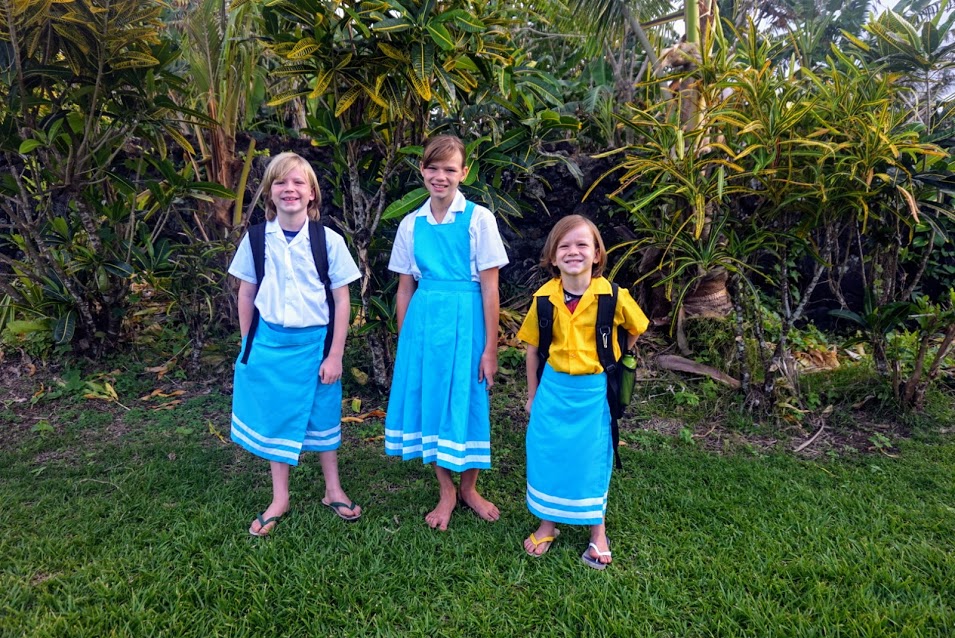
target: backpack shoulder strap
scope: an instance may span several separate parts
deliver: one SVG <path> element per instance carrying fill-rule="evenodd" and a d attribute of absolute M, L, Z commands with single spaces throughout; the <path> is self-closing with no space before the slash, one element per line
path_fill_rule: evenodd
<path fill-rule="evenodd" d="M 334 330 L 335 310 L 335 303 L 331 287 L 325 228 L 320 221 L 310 221 L 308 222 L 309 230 L 309 241 L 316 269 L 325 289 L 329 315 L 323 354 L 323 358 L 328 356 L 332 343 Z"/>
<path fill-rule="evenodd" d="M 248 232 L 249 236 L 250 245 L 252 252 L 254 268 L 257 282 L 261 283 L 264 273 L 265 234 L 265 223 L 260 223 L 250 227 Z"/>
<path fill-rule="evenodd" d="M 252 253 L 254 270 L 257 283 L 257 287 L 261 286 L 264 275 L 265 231 L 265 223 L 259 223 L 250 227 L 248 233 L 250 246 Z M 255 333 L 258 325 L 259 313 L 258 309 L 254 307 L 252 321 L 246 339 L 244 351 L 242 356 L 241 363 L 246 364 L 253 345 Z"/>
<path fill-rule="evenodd" d="M 611 293 L 598 295 L 598 307 L 596 325 L 596 333 L 598 358 L 607 376 L 607 399 L 611 417 L 611 431 L 615 462 L 618 469 L 623 468 L 618 451 L 619 441 L 619 431 L 618 420 L 623 414 L 623 408 L 620 402 L 621 367 L 613 351 L 613 341 L 615 337 L 613 327 L 619 287 L 616 283 L 611 283 Z"/>
<path fill-rule="evenodd" d="M 330 286 L 329 269 L 325 229 L 324 225 L 317 221 L 309 221 L 309 239 L 314 262 L 320 279 L 326 287 Z"/>
<path fill-rule="evenodd" d="M 534 298 L 536 303 L 539 335 L 538 354 L 538 363 L 537 376 L 539 381 L 542 375 L 544 366 L 549 356 L 549 350 L 553 336 L 553 330 L 554 308 L 552 303 L 548 297 L 544 296 L 538 296 Z"/>
<path fill-rule="evenodd" d="M 617 362 L 613 349 L 613 325 L 619 286 L 611 282 L 612 289 L 611 294 L 598 295 L 598 307 L 596 323 L 597 351 L 599 360 L 604 370 L 609 372 L 616 366 Z"/>

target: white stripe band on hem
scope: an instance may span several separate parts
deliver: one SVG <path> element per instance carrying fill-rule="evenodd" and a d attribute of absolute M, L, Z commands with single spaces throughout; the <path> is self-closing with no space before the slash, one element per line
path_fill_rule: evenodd
<path fill-rule="evenodd" d="M 299 445 L 297 441 L 281 438 L 271 438 L 262 436 L 256 432 L 242 421 L 233 412 L 232 417 L 232 421 L 233 425 L 237 425 L 244 432 L 249 436 L 262 443 L 267 444 L 281 445 L 295 448 Z"/>
<path fill-rule="evenodd" d="M 250 439 L 239 429 L 233 428 L 232 432 L 232 436 L 244 442 L 250 447 L 266 454 L 288 458 L 294 460 L 298 460 L 299 454 L 278 448 L 266 447 L 258 444 Z"/>
<path fill-rule="evenodd" d="M 528 493 L 526 499 L 527 503 L 532 510 L 536 513 L 574 519 L 604 519 L 604 509 L 579 512 L 575 511 L 570 511 L 547 507 L 533 500 Z"/>
<path fill-rule="evenodd" d="M 336 425 L 335 427 L 325 430 L 320 431 L 310 430 L 307 429 L 305 433 L 306 438 L 310 437 L 317 438 L 326 438 L 330 436 L 336 436 L 340 435 L 341 429 L 340 425 Z"/>
<path fill-rule="evenodd" d="M 562 505 L 570 507 L 588 507 L 596 505 L 602 506 L 606 503 L 607 497 L 607 493 L 600 497 L 581 499 L 569 499 L 551 496 L 540 491 L 534 488 L 528 482 L 527 489 L 528 493 L 543 501 L 557 505 Z"/>
<path fill-rule="evenodd" d="M 449 454 L 441 452 L 438 452 L 437 457 L 439 460 L 460 465 L 471 463 L 490 463 L 491 460 L 490 455 L 468 455 L 461 457 L 453 456 Z"/>

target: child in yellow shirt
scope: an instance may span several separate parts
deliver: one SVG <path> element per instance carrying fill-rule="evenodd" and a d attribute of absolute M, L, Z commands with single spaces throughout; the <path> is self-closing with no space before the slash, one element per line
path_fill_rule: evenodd
<path fill-rule="evenodd" d="M 580 558 L 590 567 L 603 570 L 612 559 L 605 523 L 607 499 L 613 461 L 613 451 L 607 390 L 607 379 L 599 360 L 597 346 L 597 295 L 611 294 L 611 283 L 602 275 L 606 262 L 606 252 L 598 228 L 589 220 L 576 214 L 560 219 L 547 238 L 540 263 L 556 276 L 534 294 L 549 298 L 554 308 L 552 340 L 543 373 L 538 383 L 538 346 L 540 342 L 536 301 L 532 305 L 517 336 L 528 344 L 527 355 L 528 399 L 525 407 L 530 416 L 526 438 L 527 472 L 526 502 L 529 510 L 541 519 L 538 529 L 523 542 L 526 553 L 537 557 L 546 552 L 559 533 L 557 523 L 590 525 L 590 543 Z M 648 320 L 627 290 L 620 287 L 613 320 L 614 334 L 620 325 L 628 332 L 628 350 L 648 326 Z M 613 338 L 615 359 L 620 359 L 619 346 Z"/>

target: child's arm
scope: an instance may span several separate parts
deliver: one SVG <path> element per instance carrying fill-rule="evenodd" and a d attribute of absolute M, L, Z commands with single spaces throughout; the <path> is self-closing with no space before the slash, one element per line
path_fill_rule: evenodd
<path fill-rule="evenodd" d="M 615 317 L 615 325 L 618 323 L 624 327 L 627 332 L 627 350 L 631 351 L 640 335 L 648 329 L 649 325 L 649 321 L 641 309 L 633 299 L 628 290 L 622 288 Z"/>
<path fill-rule="evenodd" d="M 344 285 L 332 290 L 335 307 L 334 328 L 331 348 L 328 355 L 321 364 L 319 372 L 321 383 L 326 384 L 331 384 L 339 380 L 342 375 L 342 360 L 350 315 L 350 298 L 348 286 Z"/>
<path fill-rule="evenodd" d="M 525 410 L 529 415 L 531 408 L 538 386 L 538 370 L 539 366 L 538 353 L 538 347 L 528 344 L 526 350 L 526 370 L 527 376 L 528 398 L 525 406 Z"/>
<path fill-rule="evenodd" d="M 399 274 L 399 280 L 398 289 L 396 295 L 396 311 L 397 331 L 400 334 L 410 301 L 417 287 L 416 283 L 413 276 L 408 274 Z"/>
<path fill-rule="evenodd" d="M 498 365 L 497 360 L 498 337 L 499 331 L 499 268 L 495 267 L 480 271 L 480 281 L 486 332 L 486 342 L 484 351 L 482 355 L 478 372 L 478 382 L 487 380 L 487 388 L 493 387 L 493 377 L 496 373 Z"/>
<path fill-rule="evenodd" d="M 237 296 L 238 314 L 241 336 L 245 337 L 249 332 L 254 314 L 254 302 L 256 295 L 258 286 L 241 279 Z"/>
<path fill-rule="evenodd" d="M 636 342 L 640 336 L 627 333 L 627 351 L 632 351 Z"/>

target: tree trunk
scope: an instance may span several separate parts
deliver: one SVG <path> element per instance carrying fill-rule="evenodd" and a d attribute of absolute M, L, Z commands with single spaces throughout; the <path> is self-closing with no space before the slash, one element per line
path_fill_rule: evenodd
<path fill-rule="evenodd" d="M 393 363 L 391 355 L 391 338 L 383 325 L 365 334 L 366 345 L 370 352 L 372 360 L 372 378 L 374 383 L 379 389 L 384 390 L 390 386 L 390 373 Z M 373 272 L 369 257 L 369 249 L 372 237 L 368 234 L 359 233 L 354 237 L 355 245 L 358 254 L 359 268 L 362 274 L 360 294 L 363 318 L 366 322 L 370 319 L 372 291 L 371 285 Z"/>

